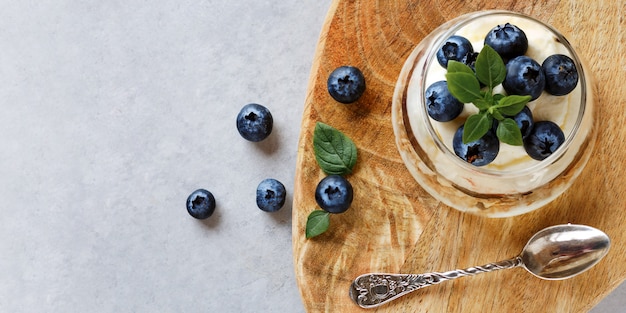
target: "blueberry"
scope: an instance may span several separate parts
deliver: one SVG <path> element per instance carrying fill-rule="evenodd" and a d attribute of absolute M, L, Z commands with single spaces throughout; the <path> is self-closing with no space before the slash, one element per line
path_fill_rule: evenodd
<path fill-rule="evenodd" d="M 477 58 L 479 54 L 478 52 L 472 52 L 474 53 L 469 53 L 459 62 L 461 62 L 467 65 L 475 72 L 475 63 Z"/>
<path fill-rule="evenodd" d="M 462 62 L 467 59 L 468 55 L 474 53 L 473 47 L 470 41 L 466 38 L 461 36 L 453 35 L 447 39 L 440 49 L 436 53 L 437 60 L 442 67 L 447 68 L 448 61 L 451 60 Z"/>
<path fill-rule="evenodd" d="M 522 135 L 522 139 L 527 138 L 530 133 L 534 125 L 533 116 L 531 111 L 526 105 L 522 110 L 514 116 L 512 117 L 520 129 Z"/>
<path fill-rule="evenodd" d="M 340 175 L 329 175 L 322 179 L 317 185 L 315 193 L 315 199 L 318 205 L 324 210 L 330 213 L 344 213 L 350 206 L 353 199 L 353 188 L 349 181 Z"/>
<path fill-rule="evenodd" d="M 269 178 L 260 182 L 257 188 L 256 195 L 256 202 L 258 207 L 262 210 L 268 212 L 273 212 L 277 211 L 282 208 L 285 202 L 286 192 L 284 185 L 279 181 L 275 179 Z"/>
<path fill-rule="evenodd" d="M 455 98 L 450 92 L 446 81 L 438 81 L 429 86 L 426 90 L 425 95 L 425 101 L 428 113 L 430 117 L 439 122 L 445 122 L 453 120 L 462 112 L 464 104 Z"/>
<path fill-rule="evenodd" d="M 351 66 L 341 66 L 333 71 L 329 76 L 327 83 L 327 89 L 332 98 L 339 102 L 346 104 L 355 102 L 362 96 L 366 88 L 365 79 L 363 73 L 358 68 Z"/>
<path fill-rule="evenodd" d="M 524 148 L 530 157 L 537 160 L 542 160 L 546 158 L 556 151 L 561 146 L 565 140 L 564 134 L 558 125 L 550 121 L 537 121 L 534 125 L 530 134 L 524 141 Z"/>
<path fill-rule="evenodd" d="M 522 139 L 525 139 L 529 135 L 534 123 L 532 112 L 526 105 L 520 112 L 513 116 L 506 116 L 513 119 L 516 123 L 522 135 Z M 496 134 L 499 123 L 499 120 L 494 119 L 492 125 L 492 131 Z"/>
<path fill-rule="evenodd" d="M 502 86 L 508 94 L 521 95 L 531 95 L 531 101 L 537 99 L 541 94 L 545 86 L 545 76 L 540 64 L 534 60 L 526 56 L 518 56 L 509 61 L 506 65 L 506 75 Z"/>
<path fill-rule="evenodd" d="M 197 219 L 205 219 L 211 216 L 215 210 L 216 204 L 215 199 L 212 193 L 204 189 L 198 189 L 189 195 L 186 201 L 186 205 L 188 213 L 193 217 Z"/>
<path fill-rule="evenodd" d="M 472 52 L 474 53 L 469 53 L 461 62 L 465 64 L 471 68 L 474 73 L 476 72 L 475 65 L 475 63 L 479 54 L 479 52 Z M 486 86 L 483 82 L 479 81 L 480 87 L 482 88 Z"/>
<path fill-rule="evenodd" d="M 545 89 L 549 94 L 560 96 L 570 93 L 576 86 L 578 82 L 578 74 L 576 66 L 573 60 L 568 56 L 560 54 L 554 54 L 556 55 L 551 55 L 545 59 L 542 65 L 546 81 Z"/>
<path fill-rule="evenodd" d="M 244 139 L 255 142 L 261 141 L 268 137 L 271 134 L 273 126 L 273 118 L 269 110 L 265 107 L 259 104 L 251 103 L 244 106 L 239 113 L 236 120 L 237 128 L 240 134 Z"/>
<path fill-rule="evenodd" d="M 462 141 L 464 125 L 462 125 L 455 133 L 453 140 L 453 149 L 456 155 L 465 161 L 476 166 L 483 166 L 492 162 L 496 157 L 499 151 L 500 142 L 493 131 L 489 131 L 481 138 L 475 141 L 465 144 Z"/>
<path fill-rule="evenodd" d="M 490 30 L 486 36 L 484 42 L 485 45 L 489 45 L 491 47 L 504 59 L 510 59 L 525 54 L 528 48 L 528 40 L 525 33 L 518 27 L 509 23 L 499 25 Z"/>

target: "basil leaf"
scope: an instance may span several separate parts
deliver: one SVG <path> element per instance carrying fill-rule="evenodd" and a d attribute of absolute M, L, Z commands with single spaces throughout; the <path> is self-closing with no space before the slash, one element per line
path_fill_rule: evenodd
<path fill-rule="evenodd" d="M 499 94 L 495 94 L 493 95 L 493 99 L 496 103 L 499 102 L 503 97 L 504 99 L 505 95 Z"/>
<path fill-rule="evenodd" d="M 474 72 L 470 67 L 463 63 L 454 60 L 450 60 L 448 63 L 447 68 L 447 72 L 450 73 L 459 72 L 463 72 L 468 73 L 474 75 Z"/>
<path fill-rule="evenodd" d="M 496 132 L 496 135 L 499 139 L 501 141 L 508 144 L 518 146 L 522 145 L 523 143 L 521 131 L 516 123 L 513 119 L 509 118 L 505 118 L 499 122 Z"/>
<path fill-rule="evenodd" d="M 494 95 L 493 95 L 490 90 L 489 92 L 485 92 L 483 96 L 484 100 L 488 102 L 491 105 L 489 106 L 493 105 L 494 101 Z"/>
<path fill-rule="evenodd" d="M 492 106 L 488 111 L 493 117 L 494 118 L 499 121 L 504 119 L 505 118 L 502 114 L 497 108 L 498 107 Z"/>
<path fill-rule="evenodd" d="M 357 149 L 353 141 L 337 129 L 318 121 L 314 131 L 313 142 L 315 157 L 318 164 L 325 173 L 330 174 L 344 175 L 351 172 L 356 163 L 357 157 Z"/>
<path fill-rule="evenodd" d="M 506 68 L 502 59 L 494 49 L 488 45 L 485 45 L 477 57 L 475 64 L 476 74 L 478 80 L 492 89 L 503 82 L 506 75 Z"/>
<path fill-rule="evenodd" d="M 520 112 L 529 101 L 530 101 L 531 97 L 530 96 L 510 95 L 504 97 L 500 99 L 496 105 L 499 112 L 505 115 L 511 116 L 515 115 Z"/>
<path fill-rule="evenodd" d="M 449 72 L 445 74 L 449 90 L 452 95 L 460 101 L 464 103 L 468 103 L 472 102 L 476 99 L 481 98 L 481 92 L 479 83 L 476 77 L 473 73 L 459 72 Z"/>
<path fill-rule="evenodd" d="M 310 213 L 307 219 L 306 228 L 306 233 L 305 231 L 306 238 L 311 238 L 319 235 L 323 233 L 328 230 L 330 223 L 330 213 L 322 210 L 315 210 Z"/>
<path fill-rule="evenodd" d="M 480 111 L 487 110 L 491 105 L 491 103 L 484 99 L 480 98 L 474 100 L 473 103 Z"/>
<path fill-rule="evenodd" d="M 468 117 L 464 125 L 462 140 L 465 144 L 475 141 L 483 137 L 489 130 L 492 126 L 492 118 L 487 112 L 483 113 L 474 114 Z"/>

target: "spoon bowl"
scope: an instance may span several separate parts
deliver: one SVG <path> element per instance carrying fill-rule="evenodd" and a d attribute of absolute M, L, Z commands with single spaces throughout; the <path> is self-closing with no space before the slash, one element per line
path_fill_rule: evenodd
<path fill-rule="evenodd" d="M 468 276 L 521 266 L 537 277 L 549 280 L 557 280 L 570 278 L 584 272 L 595 265 L 607 254 L 610 247 L 610 238 L 602 231 L 592 227 L 584 225 L 565 224 L 544 228 L 531 237 L 519 256 L 506 260 L 475 267 L 454 270 L 440 273 L 436 272 L 420 274 L 400 274 L 372 273 L 361 275 L 354 280 L 350 288 L 349 295 L 356 304 L 363 308 L 374 308 L 421 288 L 461 277 Z"/>
<path fill-rule="evenodd" d="M 520 255 L 524 268 L 534 275 L 543 279 L 556 280 L 566 279 L 582 273 L 592 267 L 607 254 L 610 246 L 610 238 L 603 232 L 590 226 L 568 224 L 549 227 L 537 232 L 528 242 Z"/>

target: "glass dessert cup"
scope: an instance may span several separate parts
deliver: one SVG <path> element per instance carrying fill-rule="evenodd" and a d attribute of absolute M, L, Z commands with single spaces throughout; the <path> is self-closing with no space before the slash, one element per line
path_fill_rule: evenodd
<path fill-rule="evenodd" d="M 585 66 L 567 40 L 555 29 L 529 16 L 507 11 L 481 11 L 460 16 L 440 26 L 422 40 L 414 49 L 404 64 L 395 87 L 392 104 L 392 122 L 397 146 L 406 167 L 417 182 L 434 198 L 457 210 L 488 217 L 509 217 L 533 211 L 549 203 L 568 189 L 584 168 L 592 152 L 595 141 L 593 102 L 591 80 Z M 484 24 L 486 28 L 481 38 L 493 27 L 507 22 L 533 25 L 559 49 L 558 53 L 566 54 L 573 59 L 578 71 L 579 80 L 575 90 L 566 97 L 567 109 L 562 121 L 556 123 L 564 130 L 565 141 L 552 155 L 541 161 L 529 159 L 514 166 L 487 166 L 481 167 L 470 164 L 455 155 L 450 143 L 446 143 L 436 122 L 428 116 L 423 93 L 432 81 L 432 69 L 438 66 L 436 52 L 451 35 Z M 528 36 L 529 46 L 533 46 L 534 34 Z M 536 60 L 541 64 L 543 60 L 540 55 Z"/>

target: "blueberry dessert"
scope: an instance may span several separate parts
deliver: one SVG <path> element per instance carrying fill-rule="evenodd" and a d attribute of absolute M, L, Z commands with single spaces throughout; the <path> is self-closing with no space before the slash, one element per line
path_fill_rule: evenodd
<path fill-rule="evenodd" d="M 581 171 L 593 153 L 597 127 L 594 121 L 594 99 L 591 78 L 584 69 L 584 63 L 566 38 L 553 27 L 527 15 L 501 10 L 488 10 L 464 14 L 436 28 L 415 47 L 404 64 L 397 82 L 392 103 L 392 119 L 398 150 L 408 171 L 423 188 L 438 201 L 461 211 L 489 217 L 507 217 L 525 213 L 543 206 L 565 191 Z M 462 111 L 457 115 L 458 104 L 446 98 L 448 94 L 462 104 Z M 442 80 L 449 91 L 444 90 Z"/>
<path fill-rule="evenodd" d="M 557 139 L 551 138 L 554 142 L 549 149 L 540 147 L 535 129 L 537 124 L 545 128 L 544 120 L 547 112 L 563 111 L 556 116 L 567 116 L 567 108 L 538 101 L 543 95 L 564 96 L 572 92 L 578 84 L 578 71 L 572 58 L 557 52 L 545 57 L 534 53 L 527 55 L 533 46 L 535 37 L 528 36 L 523 27 L 506 21 L 493 27 L 483 36 L 483 46 L 478 51 L 473 49 L 481 43 L 474 43 L 469 39 L 478 37 L 475 32 L 451 35 L 436 52 L 436 59 L 446 79 L 428 83 L 423 100 L 428 115 L 436 125 L 451 125 L 438 127 L 439 134 L 450 134 L 449 145 L 456 155 L 464 161 L 476 166 L 485 166 L 497 160 L 500 148 L 511 150 L 508 146 L 525 146 L 524 150 L 514 150 L 535 160 L 542 160 L 560 146 Z M 537 47 L 531 51 L 543 50 L 545 38 L 538 38 Z M 532 110 L 542 112 L 537 121 Z M 553 120 L 550 127 L 561 127 Z M 453 135 L 447 130 L 456 126 Z M 523 163 L 515 160 L 516 165 Z M 549 102 L 558 102 L 551 98 Z M 530 34 L 537 34 L 535 29 Z M 564 97 L 562 101 L 570 101 Z"/>

